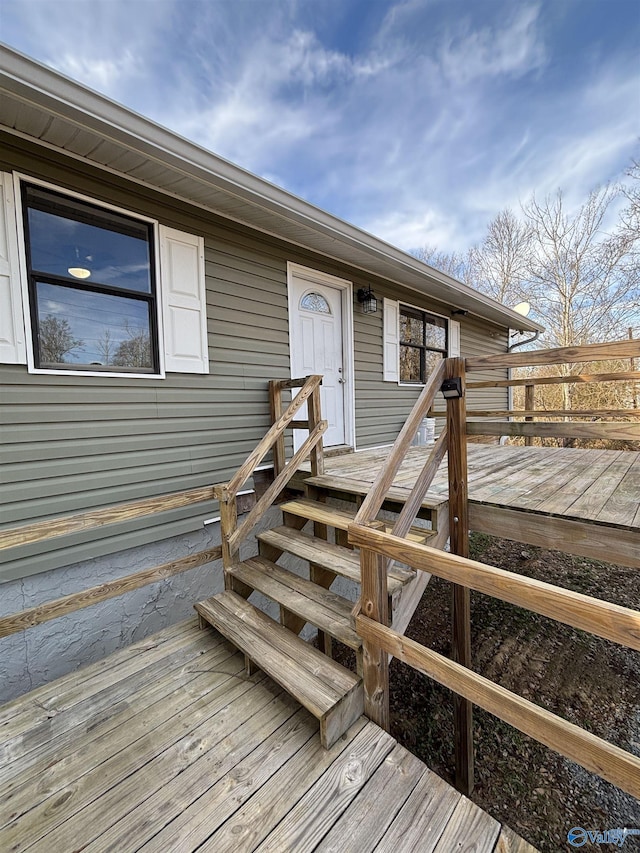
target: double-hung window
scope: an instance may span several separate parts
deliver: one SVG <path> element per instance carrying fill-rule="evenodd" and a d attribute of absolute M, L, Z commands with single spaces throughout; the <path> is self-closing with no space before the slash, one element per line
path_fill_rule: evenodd
<path fill-rule="evenodd" d="M 153 227 L 151 223 L 34 185 L 23 184 L 22 191 L 25 243 L 34 367 L 61 370 L 84 370 L 126 373 L 159 373 L 159 363 Z"/>
<path fill-rule="evenodd" d="M 0 363 L 26 364 L 31 372 L 162 379 L 168 372 L 209 373 L 204 239 L 201 235 L 180 231 L 151 219 L 29 178 L 0 171 Z"/>
<path fill-rule="evenodd" d="M 409 383 L 424 384 L 439 361 L 447 357 L 448 349 L 448 331 L 446 319 L 415 308 L 399 305 L 399 378 L 401 383 Z"/>

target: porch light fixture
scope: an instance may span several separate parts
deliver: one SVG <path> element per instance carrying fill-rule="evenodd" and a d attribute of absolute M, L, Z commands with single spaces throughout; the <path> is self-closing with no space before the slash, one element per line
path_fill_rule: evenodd
<path fill-rule="evenodd" d="M 357 293 L 357 299 L 362 305 L 363 314 L 377 313 L 377 300 L 371 289 L 371 285 L 368 289 L 360 288 Z"/>
<path fill-rule="evenodd" d="M 67 272 L 72 276 L 79 279 L 85 279 L 91 276 L 91 271 L 85 268 L 81 267 L 70 267 Z"/>
<path fill-rule="evenodd" d="M 462 391 L 462 382 L 460 377 L 455 377 L 455 378 L 444 380 L 441 386 L 441 391 L 445 399 L 451 399 L 460 398 L 463 396 Z"/>

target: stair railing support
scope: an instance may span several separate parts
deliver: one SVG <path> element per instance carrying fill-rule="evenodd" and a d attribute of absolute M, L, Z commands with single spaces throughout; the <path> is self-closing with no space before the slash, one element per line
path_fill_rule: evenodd
<path fill-rule="evenodd" d="M 450 358 L 445 361 L 445 380 L 459 380 L 460 396 L 447 397 L 447 415 L 449 495 L 450 552 L 468 559 L 469 553 L 468 486 L 467 463 L 465 363 L 463 358 Z M 454 699 L 455 755 L 455 777 L 456 787 L 467 796 L 471 794 L 474 784 L 473 732 L 473 707 L 470 701 L 455 693 Z M 470 591 L 468 587 L 452 584 L 452 659 L 470 669 L 471 662 Z"/>
<path fill-rule="evenodd" d="M 363 651 L 364 713 L 374 722 L 388 732 L 390 726 L 389 699 L 389 654 L 374 642 L 363 640 Z M 361 564 L 361 614 L 387 627 L 389 622 L 386 559 L 375 552 L 361 546 L 360 558 Z M 384 529 L 382 522 L 373 521 L 366 526 L 378 529 Z"/>

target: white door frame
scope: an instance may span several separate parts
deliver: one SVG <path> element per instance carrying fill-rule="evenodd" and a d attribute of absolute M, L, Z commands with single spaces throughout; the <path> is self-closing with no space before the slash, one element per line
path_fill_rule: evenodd
<path fill-rule="evenodd" d="M 291 376 L 292 330 L 291 318 L 297 307 L 293 299 L 291 281 L 293 277 L 301 278 L 310 283 L 329 286 L 340 291 L 342 306 L 342 337 L 343 359 L 345 438 L 345 443 L 355 449 L 355 380 L 353 318 L 353 283 L 349 281 L 291 262 L 287 262 L 287 280 L 290 374 Z"/>

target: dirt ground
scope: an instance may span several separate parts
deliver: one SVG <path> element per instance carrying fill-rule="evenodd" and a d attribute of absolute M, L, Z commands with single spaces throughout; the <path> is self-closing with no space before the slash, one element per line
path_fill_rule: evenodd
<path fill-rule="evenodd" d="M 640 655 L 617 645 L 480 594 L 472 593 L 472 631 L 473 669 L 501 685 L 633 753 L 640 756 Z M 576 826 L 602 831 L 615 828 L 640 828 L 640 802 L 483 711 L 474 708 L 475 780 L 474 801 L 545 853 L 577 849 L 567 843 L 567 831 Z M 640 579 L 636 571 L 477 534 L 472 536 L 471 556 L 484 562 L 632 608 L 640 608 Z M 390 668 L 391 733 L 445 780 L 453 782 L 453 746 L 452 693 L 394 659 Z M 450 652 L 450 584 L 432 578 L 406 635 L 447 656 Z M 623 850 L 640 850 L 640 837 L 627 837 Z M 588 845 L 585 849 L 615 849 L 611 846 Z"/>

